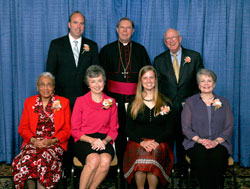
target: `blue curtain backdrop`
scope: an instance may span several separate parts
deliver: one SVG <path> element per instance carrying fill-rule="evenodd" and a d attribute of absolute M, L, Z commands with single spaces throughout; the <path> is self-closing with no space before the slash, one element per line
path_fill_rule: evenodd
<path fill-rule="evenodd" d="M 41 72 L 45 71 L 45 67 L 49 45 L 51 40 L 67 34 L 68 30 L 67 25 L 69 14 L 76 10 L 80 10 L 86 17 L 85 36 L 97 42 L 99 49 L 105 45 L 117 39 L 116 30 L 116 25 L 119 19 L 125 16 L 131 18 L 135 23 L 135 32 L 132 39 L 144 45 L 147 50 L 152 62 L 155 56 L 166 50 L 163 41 L 164 33 L 168 27 L 178 28 L 183 38 L 182 46 L 201 52 L 205 67 L 214 70 L 218 77 L 216 88 L 216 93 L 229 99 L 235 119 L 234 124 L 234 133 L 232 138 L 234 159 L 243 166 L 250 167 L 250 142 L 249 138 L 250 132 L 250 86 L 249 82 L 250 78 L 250 32 L 250 0 L 142 0 L 138 1 L 126 0 L 50 0 L 11 0 L 7 1 L 1 0 L 0 5 L 0 131 L 0 161 L 10 163 L 15 155 L 19 153 L 22 140 L 17 131 L 20 118 L 25 98 L 36 94 L 36 79 Z"/>

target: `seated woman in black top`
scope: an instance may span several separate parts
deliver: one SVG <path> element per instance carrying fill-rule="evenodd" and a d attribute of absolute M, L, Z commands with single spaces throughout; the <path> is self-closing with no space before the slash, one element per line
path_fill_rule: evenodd
<path fill-rule="evenodd" d="M 174 156 L 172 151 L 166 141 L 170 141 L 174 133 L 171 112 L 171 104 L 170 100 L 162 95 L 158 91 L 158 85 L 157 74 L 155 70 L 152 66 L 144 66 L 139 73 L 135 99 L 129 107 L 128 110 L 126 128 L 126 132 L 129 139 L 124 158 L 124 165 L 123 163 L 125 177 L 130 184 L 134 176 L 135 178 L 137 188 L 143 188 L 147 179 L 150 188 L 156 188 L 159 180 L 165 185 L 170 180 L 169 176 L 174 162 Z"/>

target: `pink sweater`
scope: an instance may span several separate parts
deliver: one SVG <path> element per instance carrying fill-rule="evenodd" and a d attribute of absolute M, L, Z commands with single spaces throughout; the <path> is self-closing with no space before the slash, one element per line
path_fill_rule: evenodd
<path fill-rule="evenodd" d="M 103 98 L 102 102 L 98 103 L 94 102 L 91 97 L 91 92 L 89 92 L 83 96 L 77 98 L 74 107 L 71 119 L 71 133 L 73 137 L 75 142 L 79 140 L 82 135 L 86 134 L 101 133 L 106 134 L 111 137 L 113 141 L 115 140 L 118 134 L 118 128 L 119 126 L 118 121 L 117 108 L 116 103 L 114 99 L 108 96 L 103 93 Z M 102 104 L 104 99 L 110 99 L 114 100 L 112 106 L 108 109 L 103 109 L 103 104 Z"/>

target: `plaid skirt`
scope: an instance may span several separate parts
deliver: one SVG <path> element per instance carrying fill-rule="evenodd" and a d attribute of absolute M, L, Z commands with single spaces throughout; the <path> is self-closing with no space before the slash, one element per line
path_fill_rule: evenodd
<path fill-rule="evenodd" d="M 140 144 L 129 140 L 127 146 L 126 151 L 124 156 L 123 167 L 124 174 L 125 180 L 126 178 L 129 184 L 130 184 L 134 176 L 135 172 L 139 171 L 144 172 L 150 172 L 157 176 L 163 185 L 164 185 L 171 180 L 170 177 L 174 162 L 174 156 L 173 151 L 172 151 L 167 143 L 160 143 L 158 147 L 154 150 L 151 152 L 147 152 L 144 148 L 140 146 Z"/>

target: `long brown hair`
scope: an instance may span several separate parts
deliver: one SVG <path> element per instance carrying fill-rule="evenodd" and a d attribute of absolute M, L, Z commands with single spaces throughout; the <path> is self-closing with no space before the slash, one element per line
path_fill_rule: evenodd
<path fill-rule="evenodd" d="M 136 95 L 134 100 L 132 104 L 131 105 L 131 115 L 134 120 L 137 116 L 139 112 L 143 112 L 144 109 L 143 96 L 144 89 L 142 85 L 142 77 L 145 73 L 149 71 L 153 71 L 155 76 L 155 86 L 153 96 L 153 100 L 155 103 L 154 117 L 155 116 L 160 112 L 163 105 L 166 105 L 166 102 L 169 101 L 170 103 L 170 100 L 160 94 L 159 93 L 158 86 L 158 82 L 157 73 L 154 67 L 152 66 L 147 65 L 147 66 L 142 67 L 139 73 L 138 78 L 138 82 L 136 90 Z"/>

